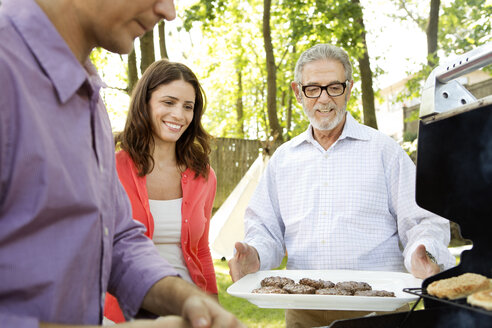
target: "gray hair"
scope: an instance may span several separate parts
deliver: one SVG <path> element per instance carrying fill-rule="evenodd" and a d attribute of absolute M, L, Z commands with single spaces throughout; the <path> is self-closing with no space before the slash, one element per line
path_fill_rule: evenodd
<path fill-rule="evenodd" d="M 352 68 L 348 54 L 342 49 L 336 46 L 328 44 L 318 44 L 303 52 L 299 58 L 296 65 L 295 69 L 295 73 L 294 77 L 296 82 L 300 83 L 302 78 L 302 71 L 304 66 L 309 63 L 314 61 L 321 60 L 334 60 L 339 61 L 343 65 L 345 72 L 345 79 L 351 81 L 352 79 Z"/>

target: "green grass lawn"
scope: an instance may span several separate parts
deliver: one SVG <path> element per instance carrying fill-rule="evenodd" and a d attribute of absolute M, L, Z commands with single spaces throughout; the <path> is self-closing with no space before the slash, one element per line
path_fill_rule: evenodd
<path fill-rule="evenodd" d="M 229 273 L 229 269 L 226 261 L 214 260 L 214 265 L 216 273 L 219 295 L 219 300 L 221 305 L 236 316 L 242 322 L 248 327 L 253 328 L 267 327 L 270 328 L 281 328 L 285 327 L 285 319 L 284 310 L 280 309 L 268 309 L 260 308 L 244 299 L 229 295 L 226 290 L 232 283 Z M 280 268 L 285 268 L 285 264 L 284 262 Z"/>

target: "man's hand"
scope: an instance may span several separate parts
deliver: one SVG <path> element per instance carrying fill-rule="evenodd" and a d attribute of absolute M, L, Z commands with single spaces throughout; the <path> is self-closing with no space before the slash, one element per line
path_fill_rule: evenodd
<path fill-rule="evenodd" d="M 230 270 L 230 274 L 233 282 L 237 281 L 247 274 L 257 272 L 260 267 L 260 263 L 258 254 L 255 248 L 245 243 L 241 242 L 235 242 L 236 253 L 232 259 L 228 263 Z"/>
<path fill-rule="evenodd" d="M 225 310 L 215 299 L 194 285 L 178 277 L 171 276 L 167 276 L 154 284 L 149 290 L 143 300 L 142 308 L 150 312 L 161 316 L 165 316 L 171 314 L 177 314 L 182 316 L 192 328 L 225 327 L 235 328 L 238 327 L 244 327 L 234 315 Z"/>
<path fill-rule="evenodd" d="M 125 328 L 207 328 L 214 327 L 237 328 L 245 328 L 245 326 L 233 315 L 221 307 L 217 301 L 207 296 L 204 297 L 198 295 L 187 298 L 184 304 L 182 317 L 173 315 L 170 316 L 160 317 L 156 320 L 138 320 L 123 324 L 118 325 L 118 327 Z"/>
<path fill-rule="evenodd" d="M 215 301 L 209 297 L 192 296 L 187 299 L 183 307 L 183 317 L 187 319 L 191 323 L 191 327 L 196 328 L 220 327 L 241 328 L 245 328 L 245 326 L 232 314 L 228 312 Z"/>
<path fill-rule="evenodd" d="M 426 253 L 426 249 L 424 245 L 419 245 L 415 250 L 411 257 L 411 274 L 417 278 L 424 279 L 440 272 L 439 266 L 430 259 Z"/>

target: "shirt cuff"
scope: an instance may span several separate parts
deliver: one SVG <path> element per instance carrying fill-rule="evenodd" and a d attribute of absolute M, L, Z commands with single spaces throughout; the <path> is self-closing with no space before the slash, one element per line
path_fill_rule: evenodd
<path fill-rule="evenodd" d="M 146 311 L 142 311 L 141 306 L 144 298 L 153 285 L 162 279 L 168 276 L 179 276 L 175 270 L 164 266 L 159 270 L 155 271 L 151 270 L 147 270 L 142 274 L 141 279 L 137 279 L 136 283 L 131 284 L 131 288 L 127 290 L 121 298 L 118 298 L 121 309 L 126 319 L 132 318 L 136 316 L 145 317 L 151 317 L 150 313 Z M 151 266 L 152 270 L 156 268 Z"/>
<path fill-rule="evenodd" d="M 271 269 L 276 267 L 279 265 L 274 265 L 273 260 L 274 262 L 274 260 L 271 253 L 263 251 L 264 249 L 262 244 L 260 244 L 248 243 L 248 244 L 256 249 L 258 256 L 258 257 L 260 264 L 259 271 L 271 270 Z"/>
<path fill-rule="evenodd" d="M 416 243 L 412 245 L 405 250 L 404 259 L 404 265 L 408 272 L 411 272 L 411 257 L 415 250 L 420 244 L 421 243 Z M 427 246 L 426 244 L 426 248 L 427 250 Z"/>

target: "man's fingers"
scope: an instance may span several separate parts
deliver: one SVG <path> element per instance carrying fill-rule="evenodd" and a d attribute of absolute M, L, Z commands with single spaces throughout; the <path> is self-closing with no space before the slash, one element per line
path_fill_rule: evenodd
<path fill-rule="evenodd" d="M 187 300 L 184 309 L 184 315 L 190 322 L 192 328 L 215 328 L 213 327 L 222 328 L 242 328 L 245 326 L 231 313 L 226 311 L 216 302 L 208 298 L 202 298 L 194 297 Z"/>
<path fill-rule="evenodd" d="M 231 258 L 233 259 L 229 260 L 228 265 L 230 269 L 229 273 L 233 282 L 238 281 L 236 280 L 240 279 L 240 273 L 239 275 L 240 270 L 240 266 L 235 258 Z"/>
<path fill-rule="evenodd" d="M 236 252 L 233 258 L 232 258 L 228 261 L 228 265 L 230 269 L 229 273 L 233 282 L 235 282 L 241 278 L 242 277 L 241 270 L 242 270 L 241 266 L 243 265 L 245 254 L 247 250 L 247 245 L 241 242 L 236 242 L 235 244 Z"/>
<path fill-rule="evenodd" d="M 136 320 L 116 325 L 119 327 L 131 328 L 135 327 L 142 328 L 191 328 L 188 322 L 179 316 L 172 315 L 168 316 L 160 317 L 155 320 Z"/>
<path fill-rule="evenodd" d="M 416 255 L 419 259 L 424 260 L 427 258 L 426 249 L 424 245 L 419 245 L 416 249 L 415 251 Z"/>
<path fill-rule="evenodd" d="M 439 266 L 432 261 L 428 256 L 426 252 L 426 249 L 424 245 L 419 245 L 415 250 L 411 258 L 411 272 L 416 278 L 424 279 L 437 273 L 440 271 Z"/>
<path fill-rule="evenodd" d="M 424 245 L 419 245 L 415 250 L 413 254 L 411 259 L 412 263 L 412 267 L 420 267 L 430 261 L 427 256 L 426 251 L 426 249 Z"/>
<path fill-rule="evenodd" d="M 215 319 L 211 327 L 212 328 L 245 328 L 247 327 L 243 324 L 235 317 L 231 314 L 229 313 L 216 318 Z"/>
<path fill-rule="evenodd" d="M 245 265 L 250 265 L 255 263 L 257 261 L 258 257 L 257 253 L 254 247 L 251 246 L 243 242 L 238 242 L 235 244 L 236 252 L 234 258 L 236 258 L 237 262 L 242 265 L 247 264 Z"/>
<path fill-rule="evenodd" d="M 248 247 L 247 244 L 246 244 L 242 242 L 236 242 L 235 244 L 236 252 L 235 256 L 238 256 L 242 254 L 247 252 Z"/>
<path fill-rule="evenodd" d="M 228 263 L 230 269 L 230 273 L 231 277 L 234 282 L 240 279 L 247 274 L 255 272 L 259 270 L 259 259 L 255 248 L 245 243 L 241 242 L 236 242 L 235 244 L 236 252 L 234 256 Z"/>
<path fill-rule="evenodd" d="M 163 327 L 184 328 L 188 328 L 192 327 L 181 317 L 177 316 L 168 316 L 164 317 L 161 317 L 154 321 L 159 324 L 154 326 L 156 327 L 155 328 L 159 327 Z"/>
<path fill-rule="evenodd" d="M 188 320 L 193 328 L 203 328 L 210 327 L 212 320 L 209 308 L 203 303 L 206 301 L 197 297 L 190 297 L 186 302 L 183 311 L 185 316 Z"/>

